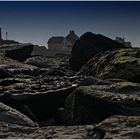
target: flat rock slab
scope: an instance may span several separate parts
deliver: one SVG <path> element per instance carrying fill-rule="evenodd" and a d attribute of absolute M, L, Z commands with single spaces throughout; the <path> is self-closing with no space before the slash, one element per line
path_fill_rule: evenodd
<path fill-rule="evenodd" d="M 9 138 L 7 139 L 14 138 L 23 138 L 30 139 L 28 138 L 37 139 L 77 139 L 75 138 L 82 139 L 87 138 L 91 138 L 93 137 L 88 135 L 88 131 L 93 129 L 94 126 L 92 125 L 74 126 L 52 126 L 40 128 L 38 127 L 32 127 L 22 126 L 14 124 L 7 123 L 3 122 L 0 121 L 0 138 Z"/>

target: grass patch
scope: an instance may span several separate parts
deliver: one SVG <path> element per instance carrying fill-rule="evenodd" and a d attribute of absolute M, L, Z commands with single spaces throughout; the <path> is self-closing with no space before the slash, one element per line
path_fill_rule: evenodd
<path fill-rule="evenodd" d="M 140 52 L 140 48 L 128 48 L 126 49 L 121 49 L 117 52 L 122 56 L 135 56 L 135 55 L 139 50 Z"/>
<path fill-rule="evenodd" d="M 112 60 L 112 62 L 119 63 L 125 63 L 129 61 L 133 61 L 138 59 L 135 58 L 130 56 L 120 56 L 122 57 L 118 57 Z"/>
<path fill-rule="evenodd" d="M 136 53 L 137 55 L 140 51 L 140 48 L 125 48 L 127 49 L 122 49 L 118 50 L 117 54 L 115 55 L 113 61 L 112 59 L 113 64 L 114 62 L 119 63 L 125 63 L 129 61 L 133 61 L 136 60 L 140 61 L 140 58 L 136 58 Z"/>

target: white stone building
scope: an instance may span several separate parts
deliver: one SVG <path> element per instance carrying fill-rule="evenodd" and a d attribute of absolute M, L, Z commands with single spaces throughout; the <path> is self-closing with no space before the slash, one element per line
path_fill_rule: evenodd
<path fill-rule="evenodd" d="M 48 50 L 64 52 L 62 51 L 71 51 L 72 48 L 77 39 L 79 39 L 79 38 L 75 33 L 74 31 L 70 31 L 70 33 L 65 37 L 60 36 L 52 37 L 48 40 Z"/>

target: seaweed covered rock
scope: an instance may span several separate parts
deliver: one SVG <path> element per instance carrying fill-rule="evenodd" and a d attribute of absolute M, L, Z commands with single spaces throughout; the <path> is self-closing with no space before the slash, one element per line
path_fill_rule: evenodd
<path fill-rule="evenodd" d="M 79 41 L 78 39 L 72 49 L 70 61 L 70 65 L 72 69 L 78 71 L 86 62 L 92 58 L 97 54 L 101 52 L 108 51 L 106 50 L 111 50 L 119 48 L 124 48 L 126 47 L 121 44 L 115 41 L 100 34 L 94 34 L 90 32 L 88 32 L 84 34 L 80 37 Z"/>
<path fill-rule="evenodd" d="M 83 75 L 87 75 L 94 76 L 101 79 L 114 78 L 116 78 L 128 80 L 134 82 L 140 82 L 140 48 L 128 48 L 126 49 L 121 49 L 113 51 L 108 51 L 102 54 L 98 55 L 87 62 L 81 69 L 78 73 Z"/>

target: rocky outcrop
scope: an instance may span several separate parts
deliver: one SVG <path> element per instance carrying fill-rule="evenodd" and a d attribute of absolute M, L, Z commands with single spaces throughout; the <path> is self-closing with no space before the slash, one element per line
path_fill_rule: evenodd
<path fill-rule="evenodd" d="M 72 69 L 77 71 L 80 70 L 80 69 L 86 62 L 92 58 L 97 54 L 105 51 L 110 50 L 121 48 L 126 48 L 123 45 L 111 39 L 99 34 L 95 34 L 88 32 L 86 33 L 80 37 L 80 39 L 76 41 L 76 42 L 72 49 L 70 61 L 70 65 Z"/>
<path fill-rule="evenodd" d="M 24 126 L 33 126 L 31 127 L 36 126 L 34 122 L 33 124 L 33 121 L 29 119 L 29 118 L 18 111 L 0 102 L 0 121 L 6 122 L 9 123 L 16 124 Z"/>
<path fill-rule="evenodd" d="M 15 60 L 22 61 L 20 62 L 24 61 L 29 57 L 30 57 L 31 54 L 33 50 L 33 45 L 31 44 L 20 44 L 16 45 L 16 48 L 9 50 L 5 50 L 5 56 Z M 12 46 L 9 47 L 12 48 Z"/>
<path fill-rule="evenodd" d="M 124 82 L 120 82 L 117 84 L 115 83 L 109 84 L 109 81 L 108 81 L 103 84 L 104 83 L 97 83 L 96 85 L 88 86 L 82 86 L 78 88 L 71 94 L 67 97 L 65 104 L 65 108 L 59 112 L 60 116 L 64 117 L 60 120 L 62 121 L 62 119 L 65 123 L 66 124 L 85 124 L 98 123 L 106 118 L 116 114 L 127 115 L 140 115 L 140 110 L 139 112 L 140 106 L 140 85 L 138 84 L 134 85 L 130 83 Z"/>
<path fill-rule="evenodd" d="M 33 65 L 38 67 L 41 68 L 50 68 L 54 67 L 56 68 L 61 67 L 65 65 L 65 66 L 69 67 L 68 58 L 69 60 L 69 55 L 65 54 L 61 54 L 63 55 L 55 55 L 55 60 L 54 57 L 37 56 L 33 56 L 28 58 L 25 62 L 27 64 Z"/>
<path fill-rule="evenodd" d="M 5 122 L 1 122 L 0 120 L 0 138 L 3 139 L 18 139 L 16 138 L 25 139 L 82 139 L 87 138 L 92 139 L 92 136 L 88 135 L 88 131 L 93 129 L 93 125 L 75 126 L 51 126 L 39 128 L 31 127 L 24 127 L 19 125 L 7 123 Z"/>
<path fill-rule="evenodd" d="M 19 74 L 22 75 L 22 74 L 27 75 L 34 75 L 34 74 L 37 69 L 37 67 L 30 65 L 18 62 L 18 61 L 10 59 L 11 58 L 8 58 L 0 56 L 0 79 L 8 78 L 12 78 Z"/>
<path fill-rule="evenodd" d="M 35 121 L 47 120 L 52 117 L 54 117 L 56 112 L 57 108 L 64 107 L 64 103 L 66 98 L 76 87 L 76 86 L 66 88 L 52 91 L 37 93 L 29 93 L 14 95 L 9 94 L 5 94 L 0 97 L 0 101 L 1 101 L 6 104 L 14 108 L 15 108 L 21 112 L 25 114 L 29 117 Z M 45 111 L 44 109 L 45 106 Z"/>
<path fill-rule="evenodd" d="M 42 56 L 46 56 L 47 54 L 48 49 L 44 46 L 42 46 L 34 45 L 33 50 L 31 54 L 33 56 L 38 56 L 36 55 Z"/>
<path fill-rule="evenodd" d="M 49 64 L 49 58 L 47 58 L 43 56 L 31 56 L 33 57 L 29 57 L 25 62 L 27 64 L 33 65 L 36 66 L 40 68 L 45 68 L 49 67 L 50 62 Z M 52 60 L 52 64 L 53 66 L 53 62 Z"/>
<path fill-rule="evenodd" d="M 11 139 L 18 138 L 23 138 L 30 139 L 28 138 L 36 139 L 34 138 L 41 139 L 139 139 L 140 137 L 140 127 L 139 129 L 140 117 L 138 116 L 127 116 L 115 115 L 103 121 L 99 124 L 95 126 L 93 125 L 64 126 L 51 126 L 40 128 L 29 127 L 25 126 L 25 127 L 18 125 L 0 121 L 0 138 L 9 138 L 7 139 L 13 138 Z M 17 131 L 18 129 L 18 133 Z"/>
<path fill-rule="evenodd" d="M 139 139 L 140 137 L 140 126 L 139 128 L 140 120 L 140 116 L 120 116 L 114 115 L 116 116 L 113 116 L 105 120 L 92 129 L 90 129 L 88 135 L 94 139 Z"/>
<path fill-rule="evenodd" d="M 78 74 L 94 76 L 101 79 L 114 78 L 119 78 L 127 80 L 134 82 L 140 82 L 140 72 L 139 74 L 140 68 L 140 49 L 138 48 L 130 48 L 128 49 L 121 49 L 113 51 L 108 51 L 102 54 L 97 56 L 90 60 L 89 61 L 85 66 L 84 65 Z"/>
<path fill-rule="evenodd" d="M 90 138 L 137 138 L 139 137 L 137 121 L 140 114 L 140 84 L 135 82 L 139 82 L 139 48 L 126 48 L 121 49 L 116 46 L 117 50 L 112 50 L 111 43 L 112 41 L 100 35 L 93 35 L 91 39 L 90 45 L 92 46 L 92 40 L 93 36 L 95 44 L 94 49 L 99 45 L 104 46 L 104 51 L 109 48 L 102 44 L 108 44 L 108 45 L 112 51 L 102 52 L 101 46 L 95 54 L 101 53 L 97 55 L 77 73 L 70 68 L 68 60 L 69 60 L 69 55 L 63 54 L 58 54 L 54 57 L 34 56 L 29 57 L 24 63 L 5 57 L 0 57 L 0 112 L 0 138 L 57 138 Z M 117 128 L 116 132 L 111 123 L 112 123 Z M 101 39 L 104 42 L 97 42 Z M 11 49 L 13 50 L 18 48 L 16 47 Z M 116 114 L 118 116 L 111 117 Z M 133 115 L 134 120 L 131 120 Z M 120 132 L 122 128 L 124 131 Z"/>

